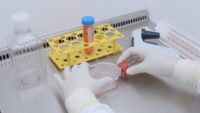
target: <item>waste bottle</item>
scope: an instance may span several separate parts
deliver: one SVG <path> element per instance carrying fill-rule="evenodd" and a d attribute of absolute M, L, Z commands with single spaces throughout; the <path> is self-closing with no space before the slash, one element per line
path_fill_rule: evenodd
<path fill-rule="evenodd" d="M 10 50 L 12 61 L 12 66 L 14 70 L 14 76 L 16 80 L 16 84 L 19 89 L 23 89 L 32 87 L 46 82 L 46 71 L 45 60 L 42 45 L 40 40 L 35 35 L 31 33 L 30 24 L 30 15 L 27 13 L 17 13 L 12 16 L 12 23 L 14 27 L 14 31 L 7 39 L 7 43 Z"/>

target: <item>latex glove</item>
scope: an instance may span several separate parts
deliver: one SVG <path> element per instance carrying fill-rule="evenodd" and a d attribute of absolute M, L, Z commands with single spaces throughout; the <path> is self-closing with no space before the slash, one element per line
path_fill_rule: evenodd
<path fill-rule="evenodd" d="M 130 57 L 133 57 L 133 61 L 135 56 L 139 57 L 138 58 L 134 60 L 140 59 L 141 61 L 141 63 L 131 66 L 126 70 L 126 73 L 129 75 L 133 75 L 141 73 L 147 73 L 153 75 L 162 76 L 173 76 L 175 66 L 178 59 L 175 59 L 164 56 L 158 53 L 154 52 L 151 50 L 144 48 L 136 48 L 132 47 L 125 51 L 122 55 L 118 60 L 118 64 Z"/>
<path fill-rule="evenodd" d="M 178 80 L 179 80 L 188 85 L 193 87 L 194 88 L 200 93 L 200 62 L 184 59 L 176 59 L 164 56 L 151 50 L 142 48 L 134 48 L 132 47 L 125 51 L 121 57 L 119 58 L 118 63 L 120 63 L 125 60 L 131 56 L 133 60 L 141 60 L 141 62 L 140 63 L 129 67 L 126 72 L 128 75 L 132 75 L 142 73 L 147 73 L 152 75 L 161 76 L 170 76 L 174 77 Z"/>
<path fill-rule="evenodd" d="M 73 69 L 71 69 L 68 67 L 67 66 L 64 70 L 64 79 L 62 79 L 61 75 L 57 74 L 55 74 L 55 77 L 57 81 L 62 89 L 64 95 L 66 107 L 68 109 L 69 113 L 73 113 L 76 112 L 76 113 L 82 109 L 92 104 L 96 104 L 99 103 L 93 93 L 95 93 L 97 92 L 110 83 L 114 81 L 113 80 L 111 77 L 105 77 L 101 79 L 96 79 L 92 78 L 89 72 L 89 64 L 85 62 L 80 65 L 76 65 L 71 68 Z"/>
<path fill-rule="evenodd" d="M 95 79 L 90 75 L 89 70 L 89 64 L 85 62 L 80 65 L 76 65 L 71 68 L 67 67 L 64 69 L 64 79 L 62 79 L 60 75 L 56 74 L 55 75 L 56 78 L 60 85 L 63 90 L 63 91 L 65 98 L 69 96 L 74 90 L 82 88 L 86 88 L 91 90 L 94 93 L 98 92 L 100 89 L 112 82 L 112 78 L 110 77 L 105 77 L 101 79 Z"/>

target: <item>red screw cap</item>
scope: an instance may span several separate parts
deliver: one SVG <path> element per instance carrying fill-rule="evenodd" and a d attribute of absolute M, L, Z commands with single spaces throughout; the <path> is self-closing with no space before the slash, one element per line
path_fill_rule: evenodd
<path fill-rule="evenodd" d="M 121 74 L 121 78 L 124 79 L 126 78 L 126 71 L 128 68 L 128 63 L 125 61 L 122 62 L 117 65 L 121 68 L 122 73 Z"/>

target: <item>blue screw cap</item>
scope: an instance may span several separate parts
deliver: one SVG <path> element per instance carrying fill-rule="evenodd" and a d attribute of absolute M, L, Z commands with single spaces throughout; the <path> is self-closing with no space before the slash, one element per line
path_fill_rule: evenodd
<path fill-rule="evenodd" d="M 90 16 L 86 16 L 82 17 L 82 24 L 88 26 L 93 25 L 95 21 L 94 17 Z"/>

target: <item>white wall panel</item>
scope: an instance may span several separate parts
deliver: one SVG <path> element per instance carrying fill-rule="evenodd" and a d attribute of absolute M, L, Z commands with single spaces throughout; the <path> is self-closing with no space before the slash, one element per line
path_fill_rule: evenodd
<path fill-rule="evenodd" d="M 154 22 L 156 23 L 161 22 L 165 22 L 174 26 L 179 29 L 187 35 L 191 37 L 193 40 L 197 40 L 199 43 L 200 41 L 200 1 L 198 0 L 147 0 L 147 7 L 150 15 L 150 19 Z"/>
<path fill-rule="evenodd" d="M 55 32 L 64 30 L 73 27 L 80 25 L 81 20 L 80 22 L 82 16 L 87 15 L 92 15 L 97 19 L 95 20 L 100 20 L 111 17 L 117 16 L 131 12 L 143 9 L 145 9 L 145 0 L 1 0 L 0 3 L 0 15 L 1 13 L 0 22 L 0 46 L 5 45 L 6 41 L 6 37 L 9 33 L 13 31 L 10 19 L 10 17 L 13 13 L 23 11 L 29 12 L 32 16 L 32 28 L 34 32 L 35 33 L 40 36 Z"/>

